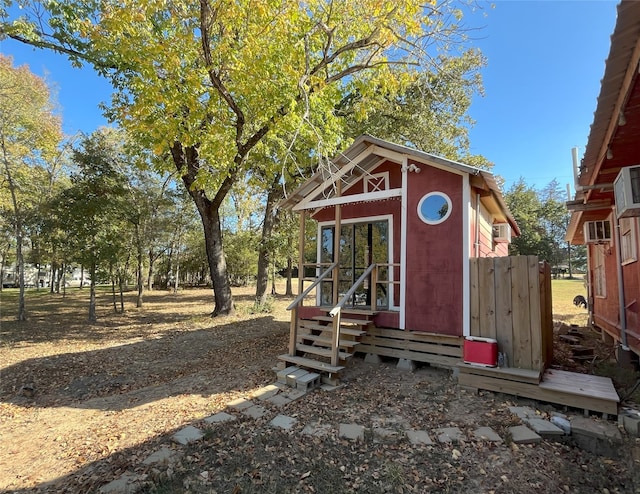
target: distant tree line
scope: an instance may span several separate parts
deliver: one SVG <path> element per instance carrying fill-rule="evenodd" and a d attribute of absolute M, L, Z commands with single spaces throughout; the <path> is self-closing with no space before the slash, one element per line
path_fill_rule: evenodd
<path fill-rule="evenodd" d="M 521 235 L 512 239 L 509 250 L 511 255 L 535 255 L 549 263 L 555 276 L 564 275 L 572 276 L 577 272 L 583 273 L 586 268 L 586 246 L 570 246 L 565 238 L 570 218 L 570 214 L 566 207 L 565 203 L 568 199 L 566 190 L 555 179 L 542 189 L 537 189 L 527 184 L 525 179 L 521 178 L 505 192 L 505 201 L 512 212 L 521 231 Z"/>

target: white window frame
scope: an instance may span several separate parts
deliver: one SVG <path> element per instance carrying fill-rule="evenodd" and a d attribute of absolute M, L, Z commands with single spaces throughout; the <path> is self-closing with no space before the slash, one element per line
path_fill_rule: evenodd
<path fill-rule="evenodd" d="M 366 175 L 364 179 L 364 193 L 379 192 L 389 190 L 389 171 L 374 174 Z"/>
<path fill-rule="evenodd" d="M 636 243 L 637 235 L 636 233 L 637 229 L 637 219 L 630 217 L 628 218 L 620 218 L 619 222 L 620 228 L 621 263 L 624 265 L 637 261 L 637 241 Z"/>

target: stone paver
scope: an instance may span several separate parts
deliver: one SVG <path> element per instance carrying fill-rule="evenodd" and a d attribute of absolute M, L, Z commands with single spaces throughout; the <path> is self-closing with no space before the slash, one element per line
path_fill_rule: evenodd
<path fill-rule="evenodd" d="M 302 434 L 315 436 L 318 437 L 322 437 L 327 435 L 332 432 L 332 427 L 330 424 L 314 422 L 306 425 L 302 431 Z"/>
<path fill-rule="evenodd" d="M 210 424 L 222 423 L 231 421 L 236 420 L 236 416 L 229 414 L 225 412 L 220 412 L 204 419 L 204 421 Z"/>
<path fill-rule="evenodd" d="M 512 406 L 508 408 L 513 414 L 517 415 L 520 419 L 524 420 L 530 418 L 536 418 L 537 416 L 536 411 L 529 407 L 524 407 Z"/>
<path fill-rule="evenodd" d="M 538 434 L 543 437 L 562 436 L 565 434 L 563 430 L 555 425 L 549 421 L 543 419 L 537 418 L 529 418 L 524 421 Z"/>
<path fill-rule="evenodd" d="M 607 440 L 615 442 L 620 442 L 623 440 L 618 427 L 612 423 L 603 421 L 596 421 L 590 418 L 584 417 L 576 417 L 571 420 L 572 433 L 575 435 L 578 434 L 599 439 Z"/>
<path fill-rule="evenodd" d="M 551 418 L 551 423 L 557 427 L 563 430 L 563 432 L 568 436 L 571 432 L 571 425 L 568 419 L 560 415 L 553 415 Z"/>
<path fill-rule="evenodd" d="M 199 429 L 193 426 L 188 426 L 175 433 L 172 437 L 173 440 L 178 443 L 184 445 L 200 440 L 203 436 L 203 432 Z"/>
<path fill-rule="evenodd" d="M 364 440 L 365 427 L 357 424 L 339 424 L 339 437 L 351 440 L 362 441 Z"/>
<path fill-rule="evenodd" d="M 406 430 L 407 437 L 411 444 L 418 445 L 418 444 L 427 445 L 433 445 L 433 442 L 427 432 L 422 430 Z"/>
<path fill-rule="evenodd" d="M 297 419 L 295 418 L 283 415 L 278 415 L 270 422 L 270 426 L 280 428 L 285 430 L 289 430 L 297 423 Z"/>
<path fill-rule="evenodd" d="M 261 401 L 265 401 L 274 396 L 280 392 L 280 388 L 277 386 L 272 384 L 259 389 L 255 392 L 253 396 Z"/>
<path fill-rule="evenodd" d="M 398 431 L 382 427 L 378 427 L 375 426 L 371 429 L 375 436 L 384 439 L 397 439 L 400 435 Z"/>
<path fill-rule="evenodd" d="M 293 400 L 282 394 L 278 394 L 274 396 L 272 396 L 266 400 L 267 402 L 279 407 L 285 406 L 286 405 L 292 402 Z"/>
<path fill-rule="evenodd" d="M 101 494 L 127 494 L 136 490 L 137 486 L 137 481 L 139 480 L 139 476 L 129 472 L 125 472 L 122 476 L 101 487 L 98 492 Z"/>
<path fill-rule="evenodd" d="M 252 407 L 254 405 L 253 401 L 243 398 L 239 398 L 237 399 L 232 401 L 227 404 L 228 407 L 239 411 Z"/>
<path fill-rule="evenodd" d="M 614 458 L 619 457 L 622 450 L 619 446 L 622 441 L 622 436 L 617 426 L 611 423 L 603 421 L 597 421 L 588 417 L 576 417 L 571 420 L 572 438 L 579 447 L 594 454 L 606 456 Z"/>
<path fill-rule="evenodd" d="M 510 432 L 512 439 L 515 444 L 522 444 L 539 443 L 543 438 L 523 424 L 519 426 L 511 427 L 507 430 Z"/>
<path fill-rule="evenodd" d="M 248 408 L 243 409 L 242 412 L 243 414 L 255 419 L 258 419 L 263 417 L 267 412 L 267 410 L 263 407 L 259 405 L 255 405 Z"/>
<path fill-rule="evenodd" d="M 448 427 L 446 428 L 439 428 L 434 431 L 440 443 L 457 443 L 463 439 L 462 433 L 459 428 L 455 427 Z"/>
<path fill-rule="evenodd" d="M 171 449 L 166 446 L 162 446 L 159 450 L 153 453 L 146 458 L 142 463 L 146 465 L 160 464 L 164 464 L 169 463 L 176 459 L 178 453 Z"/>
<path fill-rule="evenodd" d="M 300 398 L 306 394 L 306 392 L 302 390 L 298 389 L 290 388 L 285 389 L 281 394 L 292 401 L 293 401 Z"/>
<path fill-rule="evenodd" d="M 502 440 L 498 434 L 494 430 L 489 427 L 480 427 L 474 431 L 474 438 L 479 441 L 485 441 L 498 443 L 502 443 Z"/>

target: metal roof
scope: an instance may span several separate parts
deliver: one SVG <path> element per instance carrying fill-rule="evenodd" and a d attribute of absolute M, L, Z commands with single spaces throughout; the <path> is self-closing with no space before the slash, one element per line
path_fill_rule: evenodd
<path fill-rule="evenodd" d="M 611 185 L 622 167 L 640 164 L 640 79 L 639 75 L 640 51 L 640 2 L 635 0 L 622 0 L 617 7 L 617 20 L 611 39 L 611 44 L 592 125 L 581 164 L 575 200 L 570 202 L 570 207 L 579 208 L 582 203 L 586 208 L 573 211 L 567 233 L 566 238 L 574 244 L 584 243 L 582 227 L 585 221 L 607 218 L 611 211 L 611 206 L 614 202 Z"/>
<path fill-rule="evenodd" d="M 500 190 L 492 174 L 484 170 L 405 146 L 386 141 L 363 133 L 347 149 L 333 158 L 330 162 L 330 166 L 318 171 L 284 199 L 280 202 L 279 207 L 290 209 L 307 197 L 311 194 L 315 196 L 321 195 L 325 198 L 335 197 L 334 181 L 338 179 L 341 169 L 357 160 L 357 165 L 349 169 L 348 173 L 340 177 L 343 181 L 343 187 L 347 187 L 356 182 L 384 161 L 393 160 L 386 151 L 411 158 L 417 161 L 457 171 L 466 174 L 479 177 L 483 182 L 506 219 L 510 223 L 516 234 L 520 234 L 519 229 L 503 198 Z M 360 159 L 361 155 L 373 146 L 373 152 Z"/>

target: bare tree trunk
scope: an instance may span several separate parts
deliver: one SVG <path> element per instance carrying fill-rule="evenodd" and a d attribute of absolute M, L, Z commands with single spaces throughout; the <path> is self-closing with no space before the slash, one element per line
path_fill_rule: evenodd
<path fill-rule="evenodd" d="M 142 249 L 138 249 L 137 262 L 137 292 L 136 307 L 143 307 L 143 294 L 144 290 L 143 277 L 143 254 Z"/>
<path fill-rule="evenodd" d="M 113 273 L 113 269 L 111 266 L 110 270 L 110 274 L 112 289 L 112 302 L 114 310 L 114 313 L 117 313 L 116 293 L 115 290 L 115 277 Z"/>
<path fill-rule="evenodd" d="M 124 294 L 123 296 L 124 290 L 124 282 L 125 284 L 124 276 L 120 276 L 118 277 L 119 285 L 120 306 L 120 311 L 123 315 L 125 311 L 124 302 Z"/>
<path fill-rule="evenodd" d="M 23 238 L 21 213 L 18 204 L 16 193 L 17 186 L 14 181 L 9 165 L 9 158 L 3 137 L 1 143 L 3 155 L 3 162 L 5 169 L 7 181 L 11 196 L 14 213 L 14 223 L 16 242 L 16 262 L 18 271 L 19 289 L 19 293 L 17 321 L 26 321 L 25 302 L 25 290 L 24 267 L 24 262 L 22 250 L 22 242 Z"/>
<path fill-rule="evenodd" d="M 84 265 L 81 265 L 80 282 L 80 289 L 82 289 L 84 285 Z"/>
<path fill-rule="evenodd" d="M 147 282 L 147 290 L 152 292 L 153 288 L 153 269 L 156 258 L 151 248 L 148 253 L 149 262 L 149 266 Z"/>
<path fill-rule="evenodd" d="M 212 281 L 215 304 L 212 316 L 218 316 L 229 315 L 233 313 L 233 300 L 227 270 L 223 247 L 223 240 L 219 210 L 224 199 L 233 185 L 236 176 L 233 172 L 225 178 L 214 199 L 209 199 L 204 191 L 193 187 L 199 167 L 198 150 L 194 147 L 184 147 L 177 141 L 171 148 L 173 159 L 177 169 L 182 173 L 182 178 L 188 192 L 194 201 L 201 218 L 203 226 L 208 263 Z"/>
<path fill-rule="evenodd" d="M 95 261 L 92 261 L 91 270 L 90 293 L 89 316 L 89 322 L 97 322 L 96 309 L 96 265 Z"/>
<path fill-rule="evenodd" d="M 287 260 L 286 277 L 286 288 L 285 295 L 287 296 L 291 296 L 293 295 L 292 286 L 292 264 L 293 264 L 291 256 L 288 256 Z"/>
<path fill-rule="evenodd" d="M 280 174 L 272 183 L 269 191 L 267 195 L 262 231 L 258 255 L 257 281 L 256 288 L 256 301 L 260 306 L 266 302 L 268 280 L 268 272 L 272 257 L 270 242 L 276 221 L 275 205 L 282 196 L 282 189 L 280 186 Z"/>

